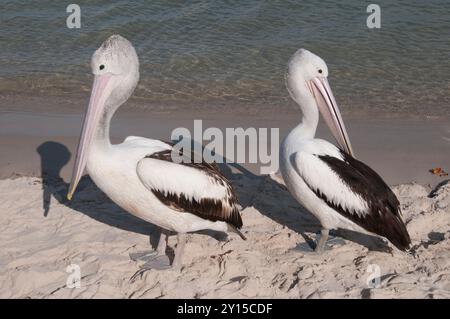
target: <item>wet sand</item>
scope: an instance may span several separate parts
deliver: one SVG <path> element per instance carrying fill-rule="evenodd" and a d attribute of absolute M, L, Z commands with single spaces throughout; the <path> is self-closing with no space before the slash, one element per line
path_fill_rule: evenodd
<path fill-rule="evenodd" d="M 450 119 L 429 119 L 379 118 L 367 119 L 347 117 L 346 123 L 356 156 L 374 169 L 390 184 L 416 182 L 426 185 L 435 185 L 443 179 L 429 173 L 429 168 L 438 167 L 450 170 Z M 75 151 L 82 124 L 82 114 L 62 113 L 54 116 L 44 112 L 37 113 L 0 112 L 0 179 L 21 175 L 40 176 L 43 164 L 49 166 L 45 162 L 58 160 L 58 148 L 66 148 L 70 159 L 61 169 L 61 175 L 66 181 L 70 176 Z M 187 127 L 193 136 L 194 119 L 202 119 L 203 131 L 209 127 L 217 127 L 221 129 L 241 127 L 245 129 L 250 127 L 263 128 L 279 128 L 280 141 L 298 122 L 301 116 L 294 111 L 290 114 L 257 114 L 236 116 L 232 114 L 203 114 L 199 112 L 162 112 L 139 111 L 135 112 L 125 111 L 117 113 L 113 119 L 111 130 L 113 142 L 119 143 L 127 136 L 131 135 L 168 140 L 174 128 Z M 320 122 L 317 136 L 333 141 L 326 127 Z M 258 175 L 260 164 L 238 163 Z M 38 148 L 46 143 L 61 144 L 54 152 L 51 147 L 45 147 L 45 153 L 38 152 Z"/>

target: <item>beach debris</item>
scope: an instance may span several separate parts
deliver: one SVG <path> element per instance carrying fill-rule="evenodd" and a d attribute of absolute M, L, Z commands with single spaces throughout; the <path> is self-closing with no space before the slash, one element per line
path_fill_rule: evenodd
<path fill-rule="evenodd" d="M 447 176 L 448 176 L 448 173 L 445 171 L 440 167 L 436 167 L 431 169 L 430 168 L 429 172 L 440 177 Z"/>

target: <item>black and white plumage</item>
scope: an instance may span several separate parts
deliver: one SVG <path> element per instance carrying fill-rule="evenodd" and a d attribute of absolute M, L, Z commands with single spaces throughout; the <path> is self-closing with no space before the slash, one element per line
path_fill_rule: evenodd
<path fill-rule="evenodd" d="M 180 268 L 186 233 L 209 229 L 224 232 L 232 231 L 245 238 L 238 230 L 242 225 L 237 199 L 230 184 L 214 165 L 204 163 L 174 163 L 171 159 L 173 144 L 141 137 L 127 137 L 122 144 L 111 145 L 109 134 L 110 121 L 114 113 L 131 95 L 139 79 L 139 61 L 132 44 L 121 36 L 115 35 L 107 39 L 92 57 L 91 66 L 95 77 L 89 105 L 85 116 L 68 197 L 70 199 L 78 183 L 85 168 L 96 185 L 113 201 L 125 210 L 138 217 L 159 226 L 163 230 L 156 252 L 132 254 L 132 259 L 146 260 L 145 268 L 164 269 L 171 266 L 165 253 L 168 232 L 177 232 L 178 242 L 172 266 Z"/>
<path fill-rule="evenodd" d="M 334 196 L 327 194 L 321 189 L 312 185 L 308 185 L 315 194 L 324 201 L 333 209 L 343 216 L 369 232 L 385 237 L 399 249 L 404 250 L 408 248 L 410 243 L 409 235 L 401 217 L 400 203 L 393 192 L 377 173 L 365 164 L 357 160 L 340 149 L 342 159 L 327 155 L 318 156 L 319 159 L 326 163 L 335 174 L 339 176 L 340 182 L 345 183 L 350 191 L 358 195 L 360 199 L 366 203 L 363 209 L 357 209 L 360 207 L 349 207 L 341 203 L 341 201 Z"/>
<path fill-rule="evenodd" d="M 352 148 L 336 102 L 326 79 L 328 72 L 325 62 L 317 56 L 306 50 L 299 50 L 290 61 L 286 78 L 288 89 L 292 97 L 301 107 L 303 114 L 303 121 L 289 133 L 282 143 L 280 151 L 280 169 L 287 187 L 293 196 L 322 223 L 324 239 L 322 237 L 317 246 L 318 252 L 323 249 L 329 229 L 343 228 L 385 237 L 401 250 L 407 250 L 411 241 L 402 219 L 398 200 L 393 192 L 380 176 L 369 167 L 352 156 Z M 319 118 L 319 109 L 342 149 L 320 139 L 314 138 Z"/>
<path fill-rule="evenodd" d="M 217 165 L 208 163 L 204 161 L 197 163 L 193 162 L 194 156 L 194 151 L 184 162 L 178 163 L 174 163 L 171 148 L 148 155 L 138 163 L 138 174 L 142 181 L 162 203 L 180 212 L 187 212 L 197 216 L 214 222 L 219 221 L 225 222 L 239 230 L 242 226 L 242 221 L 239 208 L 240 206 L 234 191 L 231 185 L 224 175 L 218 169 Z M 171 174 L 173 167 L 181 165 L 185 169 L 188 179 L 184 179 L 179 175 Z M 157 179 L 151 177 L 147 179 L 146 176 L 152 175 L 155 169 L 161 169 L 167 173 Z M 174 187 L 168 187 L 168 183 L 174 181 L 177 185 Z M 244 238 L 240 231 L 238 234 Z"/>

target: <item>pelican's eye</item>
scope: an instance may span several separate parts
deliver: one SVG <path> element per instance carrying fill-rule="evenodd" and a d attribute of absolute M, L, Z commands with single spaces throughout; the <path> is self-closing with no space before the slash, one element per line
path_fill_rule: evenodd
<path fill-rule="evenodd" d="M 317 71 L 321 74 L 322 73 L 322 69 L 320 69 Z"/>
<path fill-rule="evenodd" d="M 102 64 L 102 65 L 99 66 L 99 69 L 102 70 L 106 67 Z"/>

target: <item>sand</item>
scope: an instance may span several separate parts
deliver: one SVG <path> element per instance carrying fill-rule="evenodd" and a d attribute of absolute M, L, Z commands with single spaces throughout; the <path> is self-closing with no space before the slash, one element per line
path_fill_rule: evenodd
<path fill-rule="evenodd" d="M 308 244 L 320 229 L 317 220 L 295 202 L 276 177 L 254 174 L 255 167 L 222 167 L 236 189 L 243 208 L 244 233 L 249 240 L 243 241 L 237 236 L 206 232 L 189 235 L 181 271 L 149 271 L 130 282 L 141 263 L 130 260 L 129 253 L 147 249 L 154 244 L 159 234 L 157 228 L 128 214 L 113 203 L 85 176 L 73 201 L 68 203 L 65 198 L 73 151 L 75 146 L 81 117 L 51 117 L 29 114 L 3 114 L 0 118 L 0 171 L 3 178 L 0 182 L 0 298 L 272 298 L 450 298 L 450 179 L 431 175 L 427 169 L 437 165 L 449 169 L 448 122 L 425 120 L 420 122 L 391 120 L 350 121 L 348 125 L 360 157 L 381 173 L 391 185 L 401 183 L 393 188 L 400 200 L 406 224 L 414 245 L 413 254 L 404 253 L 373 237 L 341 231 L 335 232 L 327 250 L 321 255 L 312 254 Z M 134 130 L 140 135 L 156 137 L 170 133 L 171 127 L 188 121 L 189 117 L 177 118 L 167 115 L 173 121 L 163 122 L 159 119 L 141 119 L 131 116 L 123 118 L 115 134 L 116 140 Z M 80 266 L 81 288 L 67 288 L 68 265 Z M 296 119 L 278 119 L 283 135 Z M 376 287 L 367 282 L 374 273 L 381 280 Z M 169 242 L 169 256 L 173 253 L 176 238 L 172 236 Z M 229 126 L 225 119 L 210 119 L 211 123 Z M 267 120 L 258 119 L 257 125 L 270 127 Z M 239 123 L 248 124 L 255 120 L 247 118 Z M 19 122 L 36 125 L 15 125 Z M 157 122 L 169 124 L 158 126 Z"/>
<path fill-rule="evenodd" d="M 159 231 L 154 227 L 129 215 L 114 204 L 85 177 L 74 202 L 64 202 L 63 195 L 67 186 L 64 182 L 56 180 L 25 177 L 0 181 L 1 210 L 0 225 L 0 297 L 7 298 L 272 298 L 450 298 L 450 180 L 432 191 L 418 184 L 409 184 L 393 187 L 401 202 L 405 220 L 413 242 L 415 254 L 407 254 L 394 249 L 390 253 L 387 245 L 367 236 L 344 233 L 330 241 L 328 250 L 319 256 L 311 252 L 306 243 L 315 237 L 319 227 L 317 221 L 299 206 L 280 185 L 267 176 L 257 177 L 234 172 L 231 179 L 245 207 L 242 213 L 247 242 L 234 235 L 226 236 L 210 233 L 190 234 L 183 261 L 184 265 L 180 271 L 148 271 L 130 283 L 130 279 L 139 268 L 140 263 L 131 261 L 127 254 L 149 248 L 149 237 L 153 245 Z M 80 266 L 81 288 L 67 288 L 69 274 L 66 270 L 71 263 Z M 379 267 L 380 287 L 368 286 L 370 264 Z M 169 255 L 175 243 L 173 235 L 169 242 Z"/>

